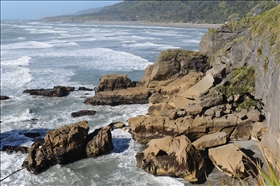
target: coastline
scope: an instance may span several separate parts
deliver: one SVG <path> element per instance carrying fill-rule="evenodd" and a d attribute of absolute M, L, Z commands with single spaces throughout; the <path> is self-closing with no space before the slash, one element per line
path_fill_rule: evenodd
<path fill-rule="evenodd" d="M 87 23 L 91 23 L 103 25 L 124 25 L 141 26 L 151 26 L 168 27 L 187 28 L 218 28 L 223 24 L 206 24 L 188 23 L 155 23 L 151 22 L 133 21 L 96 21 L 87 22 Z"/>

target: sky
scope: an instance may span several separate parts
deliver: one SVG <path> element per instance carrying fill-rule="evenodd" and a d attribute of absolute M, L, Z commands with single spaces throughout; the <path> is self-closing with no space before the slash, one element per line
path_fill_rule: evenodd
<path fill-rule="evenodd" d="M 81 10 L 87 10 L 85 9 L 95 8 L 112 5 L 121 2 L 121 0 L 109 1 L 110 0 L 97 1 L 99 0 L 77 1 L 39 1 L 41 0 L 35 1 L 25 1 L 5 0 L 1 0 L 1 20 L 35 20 L 47 17 L 73 14 Z"/>

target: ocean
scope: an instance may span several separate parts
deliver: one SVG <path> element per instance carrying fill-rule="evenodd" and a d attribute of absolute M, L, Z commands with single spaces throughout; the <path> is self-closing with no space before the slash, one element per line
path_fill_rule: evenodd
<path fill-rule="evenodd" d="M 0 138 L 1 148 L 5 145 L 31 146 L 33 140 L 23 135 L 27 132 L 39 132 L 43 138 L 48 130 L 56 128 L 83 120 L 87 120 L 91 131 L 117 121 L 126 123 L 128 118 L 147 113 L 148 105 L 94 106 L 83 104 L 84 98 L 95 95 L 93 91 L 77 91 L 79 87 L 93 88 L 99 84 L 99 78 L 106 74 L 117 73 L 127 74 L 128 78 L 134 81 L 140 80 L 143 75 L 146 66 L 155 62 L 160 52 L 167 49 L 179 48 L 198 51 L 198 45 L 202 36 L 208 30 L 201 28 L 184 28 L 149 26 L 117 25 L 74 23 L 55 23 L 20 21 L 1 21 L 1 95 L 10 96 L 9 100 L 1 101 L 1 134 Z M 1 185 L 22 185 L 26 186 L 35 185 L 70 185 L 83 186 L 108 185 L 138 186 L 142 185 L 165 186 L 172 186 L 189 185 L 182 178 L 158 177 L 151 175 L 136 167 L 135 155 L 143 147 L 133 140 L 128 132 L 119 129 L 112 131 L 114 150 L 108 154 L 95 158 L 84 159 L 68 165 L 56 165 L 41 174 L 33 175 L 25 169 L 18 172 L 1 182 Z M 27 154 L 1 152 L 1 179 L 21 168 L 22 163 Z M 37 96 L 22 93 L 25 89 L 46 88 L 52 88 L 57 85 L 66 86 L 72 86 L 77 89 L 66 97 L 52 98 Z M 70 114 L 83 109 L 96 110 L 95 116 L 86 116 L 74 118 Z"/>

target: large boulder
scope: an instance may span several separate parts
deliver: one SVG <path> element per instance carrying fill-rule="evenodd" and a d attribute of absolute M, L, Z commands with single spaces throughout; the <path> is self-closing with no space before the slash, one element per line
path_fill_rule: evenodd
<path fill-rule="evenodd" d="M 103 91 L 111 91 L 116 90 L 125 89 L 129 87 L 134 87 L 136 86 L 136 82 L 132 82 L 125 74 L 108 74 L 110 75 L 105 75 L 100 78 L 100 82 L 99 86 L 98 86 L 94 88 L 95 92 L 95 93 Z"/>
<path fill-rule="evenodd" d="M 71 116 L 74 117 L 78 117 L 88 115 L 95 115 L 96 111 L 94 110 L 79 110 L 81 111 L 73 112 L 72 111 Z"/>
<path fill-rule="evenodd" d="M 227 175 L 232 176 L 239 178 L 240 178 L 244 177 L 245 171 L 245 166 L 243 161 L 245 158 L 244 154 L 241 150 L 241 147 L 237 144 L 233 143 L 213 148 L 209 148 L 208 155 L 211 160 L 216 167 L 220 170 L 226 173 Z"/>
<path fill-rule="evenodd" d="M 177 137 L 172 137 L 168 136 L 160 139 L 156 139 L 152 140 L 148 143 L 148 147 L 144 151 L 137 153 L 136 158 L 137 162 L 137 166 L 141 168 L 145 171 L 151 174 L 159 176 L 164 176 L 181 177 L 188 181 L 192 182 L 196 182 L 205 172 L 205 165 L 204 160 L 199 151 L 194 148 L 189 139 L 186 136 L 182 135 Z"/>
<path fill-rule="evenodd" d="M 228 140 L 228 137 L 226 133 L 224 132 L 218 132 L 216 133 L 205 135 L 202 137 L 193 142 L 192 143 L 196 149 L 200 150 L 201 149 L 214 147 L 226 144 Z"/>
<path fill-rule="evenodd" d="M 29 153 L 22 165 L 22 166 L 27 168 L 27 170 L 31 171 L 35 174 L 40 173 L 47 169 L 53 165 L 58 164 L 67 164 L 83 158 L 85 157 L 85 148 L 87 140 L 87 135 L 89 130 L 88 121 L 82 121 L 77 123 L 76 123 L 61 127 L 61 128 L 48 131 L 44 139 L 44 144 L 39 148 L 40 144 L 38 143 L 33 144 L 29 150 Z"/>
<path fill-rule="evenodd" d="M 86 148 L 86 153 L 87 157 L 96 157 L 106 153 L 113 149 L 112 137 L 111 132 L 111 128 L 110 126 L 106 126 L 99 129 L 97 129 L 92 133 L 88 135 L 87 140 L 88 142 Z"/>

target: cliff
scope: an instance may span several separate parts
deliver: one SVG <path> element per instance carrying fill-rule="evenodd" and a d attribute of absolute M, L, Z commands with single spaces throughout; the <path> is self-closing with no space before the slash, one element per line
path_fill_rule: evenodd
<path fill-rule="evenodd" d="M 280 154 L 280 121 L 279 117 L 280 113 L 280 4 L 277 7 L 258 16 L 243 19 L 239 22 L 232 22 L 224 25 L 217 30 L 211 29 L 204 35 L 200 44 L 200 52 L 208 56 L 210 60 L 211 65 L 224 64 L 231 70 L 242 66 L 249 66 L 254 68 L 256 72 L 255 81 L 255 90 L 253 94 L 254 98 L 261 101 L 263 103 L 266 117 L 268 124 L 268 133 L 263 139 L 263 146 L 267 148 L 268 151 L 273 153 L 274 161 Z"/>

